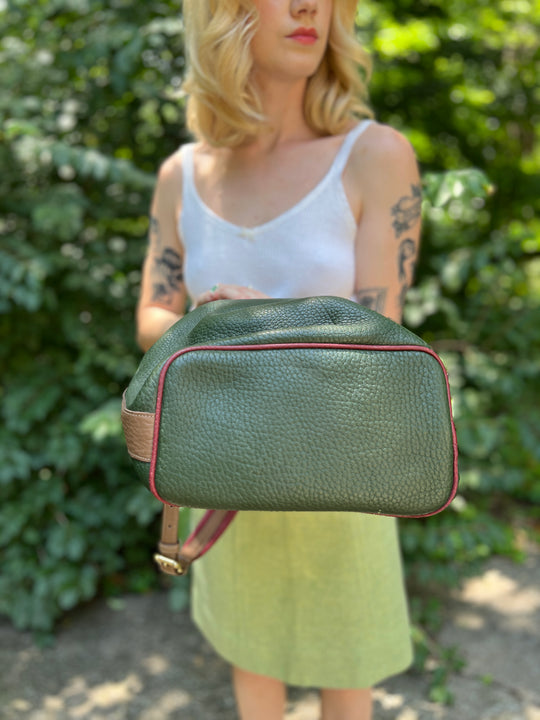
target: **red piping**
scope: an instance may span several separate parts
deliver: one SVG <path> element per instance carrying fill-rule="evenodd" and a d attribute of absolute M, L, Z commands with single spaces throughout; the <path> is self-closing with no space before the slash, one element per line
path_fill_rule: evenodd
<path fill-rule="evenodd" d="M 215 543 L 224 532 L 232 521 L 237 513 L 237 511 L 227 511 L 226 515 L 216 529 L 206 545 L 205 545 L 193 559 L 194 560 L 205 554 Z M 186 540 L 184 544 L 187 545 L 194 539 L 196 539 L 198 533 L 206 524 L 210 519 L 215 511 L 210 509 L 204 515 L 196 527 Z"/>

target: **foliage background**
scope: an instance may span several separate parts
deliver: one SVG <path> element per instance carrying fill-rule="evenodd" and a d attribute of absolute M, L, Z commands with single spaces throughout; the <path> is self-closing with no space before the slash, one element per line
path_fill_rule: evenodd
<path fill-rule="evenodd" d="M 146 240 L 147 214 L 158 163 L 187 139 L 183 127 L 184 100 L 180 88 L 184 63 L 181 12 L 176 2 L 131 3 L 126 0 L 0 0 L 0 365 L 0 611 L 18 627 L 48 633 L 62 613 L 102 592 L 143 591 L 159 582 L 149 560 L 157 532 L 157 505 L 145 489 L 136 486 L 123 444 L 119 420 L 119 398 L 141 358 L 135 344 L 133 315 Z M 358 31 L 375 58 L 372 99 L 380 120 L 394 125 L 411 139 L 421 163 L 425 187 L 423 246 L 416 287 L 409 292 L 404 322 L 439 350 L 450 372 L 461 457 L 461 486 L 458 500 L 441 516 L 400 525 L 406 562 L 415 601 L 428 581 L 455 583 L 492 553 L 516 551 L 518 528 L 538 529 L 540 490 L 540 227 L 536 216 L 540 191 L 538 56 L 540 4 L 531 0 L 364 0 L 358 11 Z"/>

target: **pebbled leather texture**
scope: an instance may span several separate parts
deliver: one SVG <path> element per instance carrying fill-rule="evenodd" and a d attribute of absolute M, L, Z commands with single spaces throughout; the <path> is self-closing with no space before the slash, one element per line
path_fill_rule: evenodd
<path fill-rule="evenodd" d="M 414 334 L 390 320 L 351 301 L 327 296 L 297 300 L 221 301 L 198 308 L 170 329 L 147 353 L 125 394 L 128 410 L 158 414 L 159 433 L 154 433 L 153 463 L 134 461 L 139 476 L 167 503 L 195 507 L 238 510 L 344 510 L 404 516 L 425 516 L 443 509 L 457 491 L 457 452 L 446 374 L 437 356 Z M 271 347 L 282 344 L 295 345 L 285 348 Z M 312 347 L 296 347 L 303 342 Z"/>

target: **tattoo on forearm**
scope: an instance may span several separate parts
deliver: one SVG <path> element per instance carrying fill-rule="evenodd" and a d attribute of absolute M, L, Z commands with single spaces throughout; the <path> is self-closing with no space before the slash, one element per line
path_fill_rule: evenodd
<path fill-rule="evenodd" d="M 152 282 L 152 301 L 169 304 L 173 299 L 173 294 L 180 289 L 183 281 L 183 270 L 182 259 L 179 253 L 171 247 L 163 247 L 158 219 L 151 217 L 150 222 L 150 239 L 152 258 L 151 274 Z"/>
<path fill-rule="evenodd" d="M 391 214 L 394 219 L 393 226 L 396 236 L 399 240 L 402 234 L 410 230 L 417 222 L 421 216 L 422 193 L 420 185 L 411 184 L 411 195 L 402 197 L 391 209 Z"/>
<path fill-rule="evenodd" d="M 354 298 L 357 303 L 380 313 L 384 312 L 387 293 L 387 288 L 371 288 L 369 289 L 361 289 L 356 292 Z"/>
<path fill-rule="evenodd" d="M 416 264 L 416 255 L 417 253 L 416 244 L 412 238 L 407 238 L 400 243 L 398 255 L 398 273 L 401 284 L 401 289 L 398 298 L 399 305 L 402 309 L 404 306 L 406 295 L 413 282 Z"/>
<path fill-rule="evenodd" d="M 410 238 L 407 238 L 400 243 L 398 258 L 398 265 L 399 279 L 402 283 L 407 280 L 407 276 L 409 275 L 411 280 L 414 273 L 414 267 L 415 263 L 414 260 L 416 253 L 416 246 L 414 240 Z"/>

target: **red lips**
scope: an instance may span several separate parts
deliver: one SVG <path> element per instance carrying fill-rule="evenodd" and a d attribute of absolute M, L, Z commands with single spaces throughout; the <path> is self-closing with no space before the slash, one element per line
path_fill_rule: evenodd
<path fill-rule="evenodd" d="M 315 39 L 318 39 L 318 35 L 317 31 L 313 28 L 306 28 L 300 27 L 292 33 L 287 37 L 307 37 Z"/>

